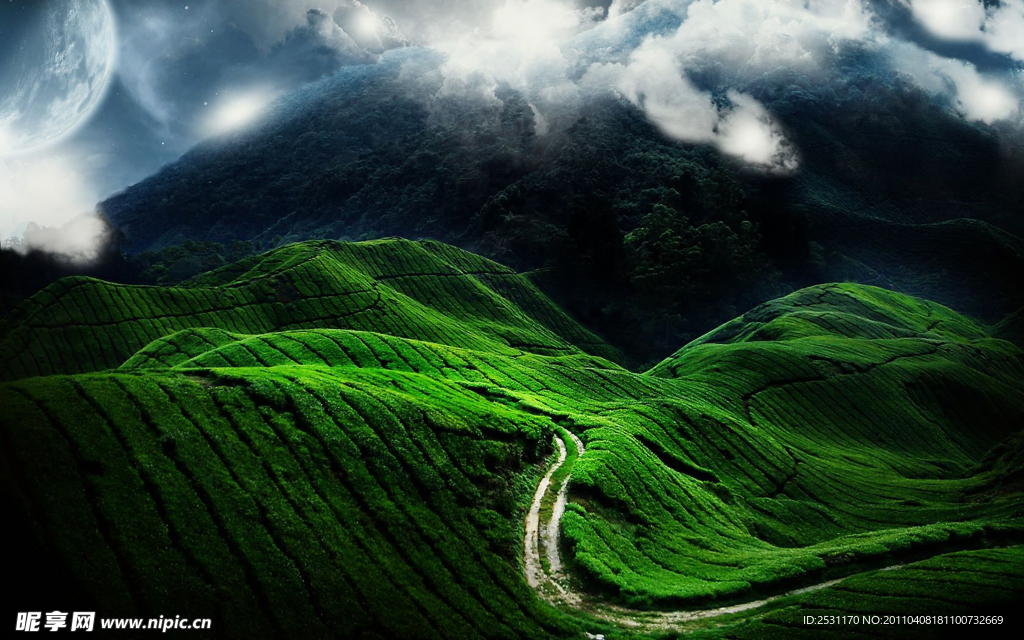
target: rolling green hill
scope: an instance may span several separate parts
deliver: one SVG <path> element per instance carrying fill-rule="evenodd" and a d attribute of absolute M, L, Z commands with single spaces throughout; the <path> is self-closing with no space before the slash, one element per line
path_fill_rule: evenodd
<path fill-rule="evenodd" d="M 553 354 L 590 352 L 616 359 L 617 353 L 566 315 L 524 277 L 489 260 L 437 243 L 392 240 L 351 244 L 323 241 L 297 245 L 245 260 L 194 279 L 177 288 L 123 286 L 86 278 L 69 278 L 52 285 L 16 309 L 0 326 L 0 359 L 5 365 L 0 379 L 60 373 L 79 373 L 114 368 L 149 344 L 146 354 L 183 358 L 229 331 L 256 334 L 294 329 L 335 328 L 369 331 L 510 355 L 522 351 Z M 173 337 L 184 329 L 202 329 Z"/>
<path fill-rule="evenodd" d="M 1021 308 L 1006 317 L 993 328 L 993 336 L 1012 342 L 1018 346 L 1024 348 L 1024 308 Z"/>
<path fill-rule="evenodd" d="M 217 637 L 580 637 L 584 631 L 618 637 L 692 630 L 718 637 L 794 637 L 806 613 L 1006 613 L 1024 594 L 1024 491 L 1021 486 L 1024 352 L 984 327 L 940 305 L 864 285 L 821 285 L 769 302 L 686 346 L 650 371 L 636 374 L 614 363 L 616 354 L 515 273 L 495 263 L 438 243 L 391 240 L 352 244 L 317 242 L 289 246 L 196 278 L 179 288 L 128 287 L 81 279 L 59 282 L 26 302 L 0 328 L 1 483 L 12 535 L 46 571 L 29 573 L 21 597 L 53 593 L 52 574 L 60 575 L 67 602 L 89 601 L 101 615 L 177 615 L 213 618 Z M 823 589 L 780 597 L 753 609 L 722 610 L 853 575 Z M 539 511 L 541 558 L 523 538 Z M 545 485 L 568 488 L 561 503 Z M 534 571 L 549 575 L 536 590 Z"/>

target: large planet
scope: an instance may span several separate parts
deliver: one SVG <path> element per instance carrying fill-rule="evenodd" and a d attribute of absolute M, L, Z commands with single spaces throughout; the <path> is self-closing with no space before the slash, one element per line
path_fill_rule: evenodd
<path fill-rule="evenodd" d="M 101 102 L 113 73 L 117 48 L 114 17 L 106 0 L 14 0 L 0 4 L 0 23 L 7 22 L 8 27 L 0 42 L 0 156 L 20 154 L 45 148 L 65 138 L 85 122 Z M 18 34 L 18 38 L 9 38 L 11 32 Z"/>

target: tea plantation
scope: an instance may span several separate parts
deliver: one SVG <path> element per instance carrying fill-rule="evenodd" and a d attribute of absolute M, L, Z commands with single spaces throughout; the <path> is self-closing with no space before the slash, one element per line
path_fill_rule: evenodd
<path fill-rule="evenodd" d="M 522 351 L 547 354 L 591 353 L 615 358 L 616 352 L 576 323 L 545 297 L 527 278 L 489 260 L 439 243 L 394 240 L 353 244 L 324 241 L 293 245 L 201 276 L 178 288 L 116 285 L 88 278 L 69 278 L 52 285 L 17 308 L 0 326 L 0 379 L 66 373 L 80 373 L 117 367 L 143 347 L 183 329 L 198 328 L 204 330 L 169 340 L 162 354 L 182 358 L 221 333 L 209 329 L 254 334 L 306 328 L 332 328 L 371 331 L 484 351 L 510 354 Z"/>
<path fill-rule="evenodd" d="M 179 288 L 129 287 L 87 279 L 61 280 L 24 303 L 0 325 L 0 478 L 10 531 L 29 559 L 48 571 L 26 582 L 24 597 L 45 600 L 54 580 L 68 603 L 88 602 L 104 616 L 210 616 L 213 637 L 520 638 L 668 635 L 691 630 L 697 637 L 928 636 L 928 626 L 810 627 L 804 615 L 997 613 L 1007 616 L 1024 597 L 1024 352 L 985 327 L 944 307 L 873 287 L 839 284 L 814 287 L 768 303 L 693 342 L 646 373 L 618 366 L 619 354 L 548 300 L 527 278 L 486 259 L 438 243 L 390 240 L 353 244 L 319 241 L 285 247 L 194 279 Z M 524 518 L 565 430 L 579 437 L 585 452 L 568 456 L 554 479 L 568 479 L 568 504 L 559 524 L 567 589 L 587 595 L 577 607 L 535 592 L 524 577 Z M 601 611 L 697 610 L 753 601 L 842 578 L 828 588 L 774 599 L 762 607 L 664 625 L 620 625 Z"/>

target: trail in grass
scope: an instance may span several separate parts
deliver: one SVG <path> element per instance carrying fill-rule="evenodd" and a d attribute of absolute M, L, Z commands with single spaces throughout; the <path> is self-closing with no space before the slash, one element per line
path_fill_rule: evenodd
<path fill-rule="evenodd" d="M 782 598 L 809 593 L 831 587 L 859 573 L 789 591 L 773 596 L 711 609 L 666 611 L 640 610 L 601 602 L 588 595 L 574 589 L 565 572 L 559 543 L 562 517 L 565 509 L 571 472 L 558 474 L 569 458 L 566 441 L 571 441 L 576 450 L 573 462 L 586 451 L 582 442 L 575 434 L 564 430 L 553 439 L 559 452 L 557 458 L 548 469 L 538 486 L 528 512 L 525 525 L 524 568 L 528 584 L 545 600 L 557 606 L 567 606 L 616 625 L 642 630 L 672 630 L 690 622 L 733 614 L 758 608 Z M 544 522 L 541 514 L 546 501 L 551 500 L 553 495 L 550 519 Z M 864 572 L 897 570 L 905 565 L 898 564 Z"/>
<path fill-rule="evenodd" d="M 538 486 L 526 519 L 526 527 L 524 561 L 524 567 L 528 583 L 540 593 L 542 589 L 554 587 L 564 594 L 565 590 L 557 583 L 551 580 L 549 576 L 542 566 L 540 550 L 541 541 L 540 530 L 540 516 L 541 504 L 549 489 L 552 478 L 565 462 L 567 457 L 567 451 L 562 439 L 555 436 L 554 441 L 558 449 L 558 459 L 548 470 Z M 547 532 L 553 526 L 557 527 L 558 524 L 553 517 Z M 553 553 L 558 556 L 558 552 L 556 548 Z"/>

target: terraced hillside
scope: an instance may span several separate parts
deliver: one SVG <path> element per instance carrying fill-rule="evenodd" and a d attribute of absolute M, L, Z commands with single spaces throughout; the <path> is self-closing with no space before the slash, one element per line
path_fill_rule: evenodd
<path fill-rule="evenodd" d="M 945 307 L 871 287 L 825 284 L 770 302 L 683 348 L 649 372 L 633 373 L 611 362 L 615 354 L 517 275 L 499 265 L 440 244 L 386 241 L 360 244 L 296 244 L 197 278 L 180 289 L 134 288 L 87 280 L 62 281 L 30 300 L 0 327 L 2 482 L 13 534 L 48 571 L 27 581 L 22 598 L 53 592 L 50 575 L 61 575 L 69 603 L 88 599 L 102 615 L 183 615 L 214 618 L 213 634 L 222 637 L 580 637 L 583 632 L 619 637 L 692 630 L 713 636 L 790 637 L 804 631 L 804 612 L 914 613 L 1005 612 L 1024 595 L 1022 448 L 1024 351 Z M 890 635 L 914 633 L 911 627 L 890 627 Z"/>
<path fill-rule="evenodd" d="M 69 278 L 52 285 L 16 309 L 0 327 L 0 379 L 102 370 L 116 367 L 154 340 L 169 338 L 162 346 L 151 346 L 148 353 L 173 360 L 186 359 L 226 332 L 257 334 L 295 329 L 335 328 L 368 331 L 505 354 L 523 351 L 551 354 L 581 353 L 581 348 L 602 356 L 617 357 L 614 351 L 552 304 L 528 279 L 490 260 L 438 243 L 390 240 L 364 243 L 310 242 L 271 252 L 195 278 L 180 288 L 122 286 L 87 278 Z M 172 334 L 185 329 L 200 329 L 171 338 Z"/>

